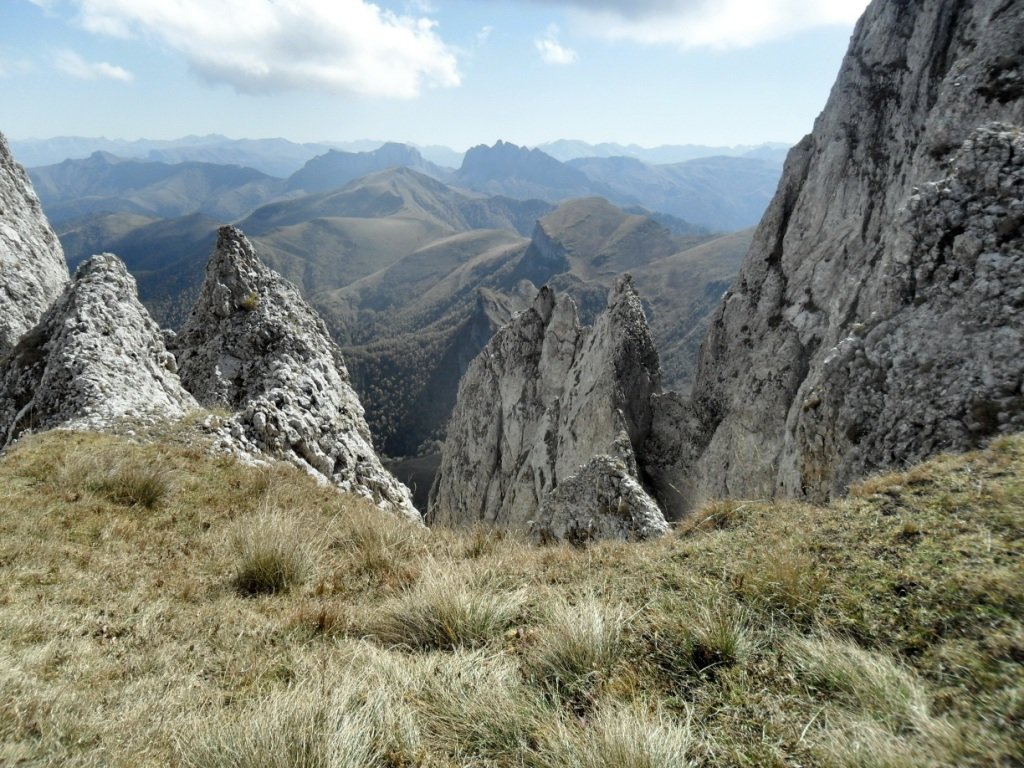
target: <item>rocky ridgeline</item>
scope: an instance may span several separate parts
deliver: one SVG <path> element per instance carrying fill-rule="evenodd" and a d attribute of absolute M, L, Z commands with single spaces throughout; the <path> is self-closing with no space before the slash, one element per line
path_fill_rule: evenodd
<path fill-rule="evenodd" d="M 20 337 L 37 323 L 44 312 L 60 294 L 69 279 L 61 245 L 42 212 L 41 205 L 23 168 L 12 159 L 6 139 L 0 133 L 0 356 L 11 349 Z"/>
<path fill-rule="evenodd" d="M 1024 106 L 1024 3 L 999 0 L 927 0 L 913 3 L 873 2 L 858 24 L 828 104 L 809 135 L 791 152 L 776 196 L 762 220 L 738 278 L 720 306 L 702 351 L 691 403 L 668 397 L 657 405 L 650 449 L 659 477 L 680 491 L 679 508 L 685 510 L 707 497 L 827 496 L 845 490 L 850 480 L 884 468 L 898 467 L 939 451 L 971 449 L 993 435 L 1024 427 L 1024 385 L 1021 140 Z"/>
<path fill-rule="evenodd" d="M 108 253 L 91 257 L 79 267 L 71 283 L 33 329 L 23 336 L 5 359 L 0 370 L 0 448 L 27 430 L 44 430 L 59 426 L 83 429 L 105 429 L 125 420 L 135 423 L 178 418 L 198 406 L 177 377 L 174 357 L 167 351 L 160 330 L 138 300 L 135 281 L 118 258 Z"/>
<path fill-rule="evenodd" d="M 644 539 L 667 531 L 664 517 L 640 483 L 635 454 L 651 427 L 650 397 L 659 387 L 659 363 L 640 304 L 628 277 L 618 281 L 610 293 L 607 308 L 592 329 L 581 328 L 573 300 L 543 287 L 532 306 L 499 331 L 472 363 L 462 381 L 428 508 L 428 522 L 452 525 L 480 523 L 525 530 L 540 540 L 566 539 L 577 543 L 596 538 Z"/>
<path fill-rule="evenodd" d="M 84 262 L 61 294 L 68 277 L 60 246 L 46 222 L 27 178 L 0 142 L 0 285 L 6 300 L 0 307 L 0 450 L 26 431 L 64 427 L 82 429 L 132 428 L 179 419 L 201 405 L 234 411 L 229 419 L 209 418 L 207 427 L 216 431 L 221 448 L 249 458 L 280 457 L 343 489 L 367 497 L 382 508 L 420 522 L 407 489 L 384 470 L 374 450 L 358 398 L 351 389 L 342 357 L 321 321 L 292 285 L 260 263 L 241 231 L 223 227 L 198 300 L 180 336 L 163 334 L 138 300 L 136 283 L 117 256 L 102 254 Z"/>
<path fill-rule="evenodd" d="M 234 227 L 221 228 L 216 248 L 208 264 L 200 295 L 179 335 L 172 342 L 184 386 L 206 407 L 224 407 L 236 413 L 220 431 L 222 446 L 254 454 L 266 454 L 284 458 L 328 482 L 368 498 L 381 507 L 419 522 L 420 516 L 412 504 L 408 489 L 383 468 L 373 447 L 360 402 L 350 385 L 344 361 L 321 319 L 289 282 L 260 263 L 249 241 Z"/>

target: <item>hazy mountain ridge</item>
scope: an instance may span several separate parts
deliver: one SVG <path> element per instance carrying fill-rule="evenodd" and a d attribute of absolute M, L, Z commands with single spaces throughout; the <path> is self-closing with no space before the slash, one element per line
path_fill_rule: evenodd
<path fill-rule="evenodd" d="M 537 148 L 563 162 L 584 158 L 599 158 L 622 157 L 634 158 L 653 165 L 670 164 L 706 157 L 718 156 L 753 157 L 783 162 L 791 144 L 779 142 L 767 142 L 756 145 L 717 146 L 692 144 L 643 147 L 636 144 L 624 145 L 612 142 L 593 144 L 578 140 L 562 139 L 539 144 Z"/>
<path fill-rule="evenodd" d="M 123 159 L 107 153 L 97 152 L 84 160 L 68 160 L 56 165 L 30 169 L 29 174 L 50 220 L 57 224 L 88 215 L 125 212 L 169 218 L 198 212 L 222 219 L 233 220 L 266 201 L 285 192 L 281 181 L 253 169 L 238 166 L 191 162 L 174 164 Z"/>
<path fill-rule="evenodd" d="M 577 159 L 568 163 L 608 189 L 608 197 L 614 201 L 636 201 L 648 209 L 673 215 L 718 232 L 726 232 L 756 225 L 777 187 L 782 168 L 780 160 L 745 157 L 719 156 L 696 159 L 669 165 L 652 165 L 633 158 L 623 157 Z"/>
<path fill-rule="evenodd" d="M 411 169 L 437 179 L 445 179 L 451 171 L 425 160 L 415 147 L 397 143 L 388 143 L 373 151 L 353 153 L 332 149 L 307 161 L 305 165 L 288 178 L 286 186 L 287 190 L 298 190 L 309 194 L 336 189 L 356 179 L 393 167 L 402 167 Z"/>
<path fill-rule="evenodd" d="M 693 248 L 647 217 L 626 213 L 599 197 L 567 202 L 539 220 L 530 240 L 511 238 L 500 233 L 472 232 L 454 237 L 407 256 L 382 271 L 335 291 L 316 295 L 313 300 L 342 344 L 356 385 L 367 408 L 367 417 L 383 451 L 392 455 L 409 455 L 442 436 L 462 370 L 500 326 L 495 322 L 529 306 L 538 287 L 547 284 L 574 298 L 584 323 L 592 323 L 604 306 L 610 287 L 622 272 L 633 271 L 640 296 L 654 318 L 655 342 L 669 344 L 685 358 L 670 366 L 672 383 L 686 385 L 695 365 L 696 343 L 725 287 L 737 268 L 750 232 L 728 238 L 727 245 L 705 238 L 705 248 L 688 257 Z M 445 367 L 456 360 L 458 373 Z M 688 342 L 673 342 L 680 333 Z M 706 265 L 708 277 L 700 275 Z"/>
<path fill-rule="evenodd" d="M 415 147 L 391 142 L 371 151 L 344 152 L 331 149 L 310 159 L 285 180 L 245 166 L 195 162 L 158 162 L 125 158 L 99 150 L 88 157 L 35 168 L 29 171 L 52 221 L 57 225 L 92 215 L 128 213 L 169 218 L 200 212 L 226 222 L 238 221 L 264 205 L 342 189 L 349 183 L 386 170 L 403 167 L 465 190 L 469 196 L 523 200 L 537 199 L 552 203 L 580 197 L 602 196 L 621 206 L 636 206 L 660 219 L 677 233 L 699 233 L 705 230 L 727 231 L 754 224 L 770 197 L 780 171 L 773 162 L 754 158 L 707 158 L 674 165 L 653 166 L 630 157 L 592 158 L 563 163 L 542 152 L 500 141 L 491 147 L 480 145 L 467 152 L 460 168 L 454 171 L 427 161 Z M 533 223 L 520 221 L 514 226 L 527 234 Z M 490 226 L 486 217 L 477 216 L 482 227 Z"/>

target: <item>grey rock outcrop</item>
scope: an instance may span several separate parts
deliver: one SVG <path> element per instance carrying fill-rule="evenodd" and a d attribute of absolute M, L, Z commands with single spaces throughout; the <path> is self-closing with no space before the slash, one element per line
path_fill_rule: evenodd
<path fill-rule="evenodd" d="M 235 227 L 222 227 L 199 297 L 186 323 L 172 344 L 184 385 L 205 407 L 224 407 L 235 412 L 224 433 L 225 441 L 243 452 L 280 457 L 343 489 L 367 497 L 380 507 L 416 521 L 422 519 L 412 504 L 409 490 L 384 469 L 374 449 L 358 397 L 351 388 L 343 358 L 318 315 L 303 300 L 294 286 L 260 262 L 248 240 Z"/>
<path fill-rule="evenodd" d="M 538 542 L 564 541 L 577 545 L 603 539 L 637 541 L 664 535 L 669 529 L 661 510 L 635 477 L 635 473 L 624 461 L 607 456 L 596 456 L 547 494 L 542 501 L 529 531 L 531 539 Z"/>
<path fill-rule="evenodd" d="M 61 293 L 69 279 L 61 245 L 42 212 L 41 205 L 23 168 L 12 159 L 6 139 L 0 133 L 0 355 L 11 349 L 21 336 L 36 324 L 47 309 Z"/>
<path fill-rule="evenodd" d="M 124 420 L 134 423 L 180 418 L 198 405 L 179 383 L 174 358 L 167 350 L 158 327 L 138 300 L 135 281 L 117 256 L 103 254 L 92 257 L 79 267 L 72 282 L 41 319 L 0 362 L 0 448 L 26 430 L 42 430 L 57 427 L 104 429 Z"/>
<path fill-rule="evenodd" d="M 428 508 L 428 521 L 447 525 L 484 524 L 527 530 L 533 527 L 538 537 L 605 536 L 640 539 L 665 529 L 649 522 L 657 507 L 637 481 L 636 448 L 645 441 L 651 425 L 650 395 L 659 389 L 659 363 L 638 298 L 628 277 L 619 280 L 609 294 L 608 307 L 591 329 L 581 329 L 573 301 L 544 287 L 532 306 L 499 331 L 470 366 L 462 381 Z M 566 511 L 574 498 L 580 507 L 571 514 Z M 602 519 L 614 506 L 614 520 Z M 587 493 L 579 493 L 586 483 L 595 486 Z M 624 485 L 625 474 L 632 478 L 632 484 Z M 556 497 L 551 493 L 565 485 Z"/>
<path fill-rule="evenodd" d="M 679 490 L 681 510 L 709 497 L 826 496 L 844 491 L 852 479 L 941 451 L 971 449 L 992 435 L 1024 427 L 1024 274 L 1022 144 L 1024 105 L 1024 4 L 1018 0 L 922 0 L 906 3 L 874 1 L 858 24 L 829 101 L 810 135 L 791 151 L 776 196 L 761 223 L 737 280 L 719 308 L 703 348 L 691 404 L 665 400 L 666 412 L 657 414 L 645 457 L 664 482 Z"/>

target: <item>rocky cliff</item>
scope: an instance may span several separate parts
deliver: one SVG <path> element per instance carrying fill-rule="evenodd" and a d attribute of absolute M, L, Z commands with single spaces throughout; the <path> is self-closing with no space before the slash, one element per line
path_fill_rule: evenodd
<path fill-rule="evenodd" d="M 261 263 L 243 233 L 232 226 L 220 229 L 216 248 L 208 264 L 200 295 L 173 346 L 185 387 L 206 407 L 224 407 L 236 412 L 227 431 L 239 448 L 285 458 L 343 489 L 366 496 L 385 509 L 419 521 L 407 490 L 383 468 L 372 444 L 360 402 L 351 387 L 342 355 L 329 336 L 321 319 L 301 297 L 295 287 Z"/>
<path fill-rule="evenodd" d="M 702 351 L 692 404 L 671 401 L 656 414 L 648 451 L 662 476 L 682 492 L 681 509 L 709 496 L 826 495 L 844 490 L 850 480 L 875 470 L 902 465 L 938 451 L 974 447 L 993 434 L 1024 428 L 1024 192 L 1022 128 L 1024 117 L 1024 3 L 1014 0 L 923 0 L 892 2 L 874 1 L 858 24 L 832 94 L 812 133 L 791 152 L 775 198 L 761 223 L 739 275 L 718 311 Z"/>
<path fill-rule="evenodd" d="M 59 295 L 68 281 L 68 273 L 60 243 L 45 218 L 40 203 L 24 170 L 12 158 L 5 137 L 0 133 L 0 355 L 9 350 L 27 330 L 33 327 L 45 311 Z"/>
<path fill-rule="evenodd" d="M 79 267 L 72 282 L 32 330 L 25 334 L 5 359 L 0 374 L 0 448 L 28 429 L 41 430 L 61 426 L 83 429 L 104 429 L 124 419 L 134 422 L 179 418 L 198 405 L 178 381 L 174 357 L 167 351 L 160 331 L 138 300 L 135 282 L 121 261 L 109 253 L 91 257 Z"/>
<path fill-rule="evenodd" d="M 539 538 L 567 538 L 575 541 L 598 537 L 643 538 L 665 531 L 664 517 L 638 482 L 635 448 L 644 442 L 651 425 L 650 398 L 659 387 L 659 364 L 641 306 L 628 278 L 623 278 L 610 291 L 607 308 L 592 329 L 581 328 L 573 301 L 544 287 L 532 306 L 499 331 L 471 365 L 460 385 L 439 471 L 430 495 L 428 521 L 444 524 L 490 524 L 532 531 Z M 561 486 L 577 491 L 552 495 Z"/>

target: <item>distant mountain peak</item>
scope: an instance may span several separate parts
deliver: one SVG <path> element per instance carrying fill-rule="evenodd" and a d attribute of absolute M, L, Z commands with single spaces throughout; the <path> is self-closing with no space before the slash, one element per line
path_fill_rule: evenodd
<path fill-rule="evenodd" d="M 340 188 L 354 180 L 396 166 L 412 169 L 422 174 L 435 178 L 445 177 L 446 173 L 443 169 L 425 160 L 416 148 L 403 143 L 389 142 L 374 150 L 365 152 L 348 152 L 334 149 L 311 159 L 288 179 L 287 188 L 291 191 L 302 191 L 308 193 L 322 192 Z"/>

